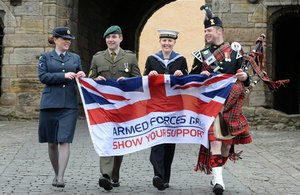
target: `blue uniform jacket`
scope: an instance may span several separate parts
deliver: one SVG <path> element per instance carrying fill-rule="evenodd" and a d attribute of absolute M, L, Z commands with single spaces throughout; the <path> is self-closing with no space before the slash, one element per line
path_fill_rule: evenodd
<path fill-rule="evenodd" d="M 75 85 L 75 79 L 73 80 L 65 79 L 65 73 L 70 72 L 76 73 L 82 70 L 81 61 L 79 55 L 68 52 L 67 51 L 63 61 L 54 50 L 51 52 L 46 52 L 41 54 L 39 59 L 38 74 L 39 79 L 45 86 L 43 90 L 40 105 L 40 109 L 59 108 L 67 108 L 78 109 L 78 105 L 77 92 Z"/>

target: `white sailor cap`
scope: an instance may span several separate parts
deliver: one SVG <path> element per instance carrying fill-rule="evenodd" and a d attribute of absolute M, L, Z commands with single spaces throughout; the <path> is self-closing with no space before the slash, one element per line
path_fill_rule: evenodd
<path fill-rule="evenodd" d="M 179 32 L 174 30 L 159 29 L 158 31 L 160 34 L 159 38 L 171 38 L 176 40 L 178 37 Z"/>

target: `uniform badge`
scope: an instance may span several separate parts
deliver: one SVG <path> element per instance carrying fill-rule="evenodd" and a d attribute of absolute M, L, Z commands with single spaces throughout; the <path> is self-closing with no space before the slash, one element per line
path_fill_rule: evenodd
<path fill-rule="evenodd" d="M 229 52 L 225 52 L 225 61 L 227 62 L 231 62 L 230 53 Z"/>
<path fill-rule="evenodd" d="M 214 19 L 210 19 L 211 25 L 212 25 L 216 24 L 214 23 Z"/>
<path fill-rule="evenodd" d="M 70 34 L 70 30 L 67 30 L 67 34 Z"/>
<path fill-rule="evenodd" d="M 43 62 L 40 62 L 38 66 L 38 68 L 44 67 L 43 66 Z"/>
<path fill-rule="evenodd" d="M 237 52 L 241 50 L 241 48 L 242 48 L 240 43 L 236 42 L 232 42 L 231 46 L 232 50 L 236 51 Z"/>
<path fill-rule="evenodd" d="M 237 59 L 238 59 L 244 56 L 239 52 L 237 52 L 236 60 Z"/>
<path fill-rule="evenodd" d="M 125 68 L 125 72 L 128 72 L 129 71 L 128 67 L 128 63 L 124 63 Z"/>
<path fill-rule="evenodd" d="M 208 53 L 207 49 L 206 51 L 203 52 L 206 56 Z"/>
<path fill-rule="evenodd" d="M 192 55 L 201 62 L 203 62 L 201 54 L 201 52 L 199 50 L 197 51 L 192 52 Z"/>

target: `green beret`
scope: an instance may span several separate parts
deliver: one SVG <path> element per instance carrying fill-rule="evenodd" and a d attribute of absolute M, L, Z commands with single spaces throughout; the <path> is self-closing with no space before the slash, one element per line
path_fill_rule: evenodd
<path fill-rule="evenodd" d="M 105 32 L 103 36 L 104 39 L 107 35 L 112 34 L 122 34 L 121 28 L 119 26 L 115 25 L 110 27 L 105 31 Z"/>

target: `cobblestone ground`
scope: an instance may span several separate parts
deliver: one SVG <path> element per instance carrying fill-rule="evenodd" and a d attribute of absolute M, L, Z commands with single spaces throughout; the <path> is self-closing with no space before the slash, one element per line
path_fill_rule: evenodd
<path fill-rule="evenodd" d="M 51 183 L 54 176 L 47 153 L 47 144 L 38 144 L 37 132 L 38 122 L 0 121 L 0 194 L 140 194 L 144 195 L 153 194 L 187 195 L 192 194 L 213 195 L 210 183 L 211 177 L 199 172 L 193 172 L 197 159 L 199 145 L 191 144 L 177 144 L 176 151 L 172 167 L 172 174 L 169 188 L 164 191 L 160 192 L 152 186 L 153 169 L 149 161 L 150 150 L 148 149 L 124 156 L 121 172 L 120 186 L 108 192 L 99 187 L 97 183 L 100 175 L 99 168 L 99 158 L 93 148 L 85 120 L 79 118 L 73 144 L 71 146 L 71 155 L 65 175 L 65 189 L 52 187 Z M 234 195 L 238 194 L 247 195 L 255 194 L 259 195 L 270 194 L 283 195 L 300 194 L 300 131 L 260 131 L 256 130 L 250 132 L 253 139 L 252 144 L 236 146 L 236 150 L 243 150 L 243 159 L 235 163 L 228 161 L 223 172 L 226 189 L 223 195 Z"/>

